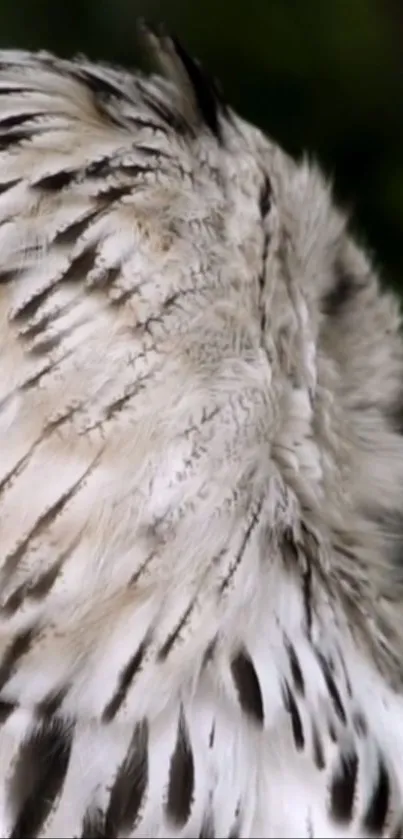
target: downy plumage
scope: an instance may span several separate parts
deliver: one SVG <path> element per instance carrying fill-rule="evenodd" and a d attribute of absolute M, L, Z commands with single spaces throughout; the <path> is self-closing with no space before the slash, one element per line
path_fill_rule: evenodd
<path fill-rule="evenodd" d="M 202 69 L 173 38 L 146 32 L 164 75 L 146 76 L 87 62 L 12 51 L 0 52 L 0 837 L 397 837 L 403 835 L 403 612 L 402 433 L 403 351 L 398 300 L 381 289 L 372 261 L 352 237 L 325 178 L 310 161 L 294 162 L 272 141 L 233 112 Z"/>

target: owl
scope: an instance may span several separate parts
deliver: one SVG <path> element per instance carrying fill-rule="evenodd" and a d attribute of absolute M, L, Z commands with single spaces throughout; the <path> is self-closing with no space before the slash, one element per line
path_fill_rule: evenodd
<path fill-rule="evenodd" d="M 382 287 L 372 258 L 354 235 L 326 177 L 310 159 L 292 160 L 276 143 L 233 111 L 209 76 L 174 37 L 142 27 L 155 60 L 155 72 L 143 74 L 41 52 L 0 52 L 0 837 L 92 837 L 180 839 L 238 837 L 403 837 L 403 436 L 403 345 L 398 300 Z"/>

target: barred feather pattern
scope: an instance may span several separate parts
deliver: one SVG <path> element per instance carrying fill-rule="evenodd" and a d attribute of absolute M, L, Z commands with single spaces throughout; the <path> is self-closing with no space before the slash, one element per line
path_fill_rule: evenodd
<path fill-rule="evenodd" d="M 398 837 L 403 835 L 403 594 L 401 488 L 403 481 L 402 399 L 403 365 L 399 308 L 393 296 L 381 290 L 374 264 L 350 233 L 346 216 L 336 207 L 329 184 L 312 162 L 291 160 L 276 144 L 233 112 L 204 71 L 174 39 L 147 33 L 159 70 L 149 77 L 87 62 L 12 51 L 0 52 L 0 836 L 5 837 Z"/>

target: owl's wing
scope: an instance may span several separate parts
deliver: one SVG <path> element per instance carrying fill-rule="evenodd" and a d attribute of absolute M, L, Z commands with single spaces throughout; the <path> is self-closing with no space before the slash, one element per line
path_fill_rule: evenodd
<path fill-rule="evenodd" d="M 385 684 L 360 641 L 353 637 L 342 602 L 321 576 L 326 549 L 314 527 L 303 523 L 296 493 L 281 471 L 288 450 L 301 470 L 319 468 L 321 458 L 313 445 L 306 466 L 308 389 L 281 391 L 305 448 L 281 425 L 274 357 L 258 310 L 267 262 L 275 279 L 284 254 L 268 176 L 254 145 L 256 136 L 224 108 L 215 88 L 174 42 L 162 39 L 161 60 L 176 83 L 148 80 L 84 63 L 11 52 L 0 54 L 0 679 L 0 832 L 2 836 L 212 837 L 381 835 L 389 818 L 397 831 L 402 759 L 401 701 Z M 281 277 L 270 303 L 282 315 L 270 323 L 282 339 L 294 322 L 293 301 Z"/>

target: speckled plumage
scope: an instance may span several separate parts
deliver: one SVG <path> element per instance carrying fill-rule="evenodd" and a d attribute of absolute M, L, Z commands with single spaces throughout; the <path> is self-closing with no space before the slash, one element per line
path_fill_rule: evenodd
<path fill-rule="evenodd" d="M 258 130 L 240 119 L 226 104 L 201 69 L 173 39 L 147 33 L 165 75 L 145 77 L 85 62 L 11 51 L 0 54 L 0 837 L 390 837 L 403 836 L 403 589 L 401 491 L 403 484 L 402 392 L 403 358 L 399 308 L 393 296 L 382 291 L 370 259 L 352 238 L 325 179 L 313 164 L 293 161 Z"/>

